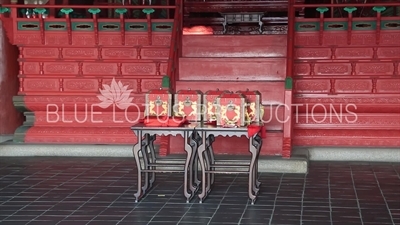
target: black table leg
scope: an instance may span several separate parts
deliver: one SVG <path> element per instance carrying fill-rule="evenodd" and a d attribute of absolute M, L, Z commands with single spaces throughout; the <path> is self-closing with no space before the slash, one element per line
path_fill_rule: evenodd
<path fill-rule="evenodd" d="M 156 155 L 156 154 L 154 146 L 154 142 L 156 139 L 156 135 L 151 135 L 149 139 L 149 143 L 148 146 L 150 154 L 150 163 L 155 164 L 157 160 Z M 154 182 L 155 182 L 156 178 L 156 173 L 154 172 L 151 173 L 150 184 L 150 188 L 152 187 Z M 150 167 L 152 170 L 156 170 L 156 166 L 152 166 Z"/>
<path fill-rule="evenodd" d="M 142 170 L 139 153 L 141 151 L 142 147 L 142 130 L 141 132 L 140 130 L 136 132 L 137 140 L 137 144 L 135 144 L 132 151 L 133 151 L 133 153 L 137 167 L 137 192 L 134 194 L 135 198 L 135 202 L 138 202 L 141 198 L 143 196 L 142 187 Z"/>
<path fill-rule="evenodd" d="M 202 189 L 200 194 L 198 195 L 199 199 L 199 203 L 202 203 L 205 198 L 207 194 L 206 185 L 206 170 L 208 170 L 208 169 L 205 164 L 205 161 L 204 154 L 206 150 L 206 132 L 202 132 L 201 137 L 202 135 L 202 146 L 201 144 L 198 148 L 198 153 L 199 161 L 201 168 L 201 183 Z"/>
<path fill-rule="evenodd" d="M 201 136 L 196 132 L 198 131 L 193 131 L 191 136 L 190 137 L 189 143 L 192 148 L 192 153 L 190 161 L 190 167 L 191 171 L 189 180 L 190 186 L 192 193 L 196 193 L 199 188 L 200 182 L 198 179 L 197 175 L 198 171 L 198 146 L 201 145 Z"/>
<path fill-rule="evenodd" d="M 259 179 L 258 165 L 259 159 L 260 154 L 262 145 L 263 143 L 263 139 L 258 134 L 257 136 L 256 134 L 255 139 L 257 142 L 255 143 L 255 147 L 256 147 L 258 151 L 257 156 L 256 170 L 254 171 L 256 171 L 256 175 L 255 179 L 256 183 L 256 188 L 257 186 L 258 190 L 261 185 L 262 184 Z"/>
<path fill-rule="evenodd" d="M 150 168 L 149 163 L 150 165 L 149 156 L 149 148 L 148 148 L 150 141 L 150 135 L 148 134 L 144 134 L 144 138 L 142 141 L 142 147 L 141 151 L 143 160 L 144 170 L 147 172 L 144 172 L 144 184 L 142 188 L 144 196 L 146 193 L 149 189 L 150 185 L 149 172 L 148 172 Z"/>
<path fill-rule="evenodd" d="M 194 194 L 194 193 L 189 192 L 188 187 L 189 187 L 190 189 L 188 179 L 189 181 L 191 176 L 192 171 L 190 167 L 191 167 L 191 159 L 193 154 L 193 150 L 191 145 L 188 143 L 192 140 L 190 140 L 190 135 L 188 131 L 185 131 L 184 133 L 185 149 L 187 156 L 185 161 L 184 172 L 184 195 L 186 198 L 186 202 L 189 203 Z M 193 185 L 191 184 L 190 184 L 191 187 Z"/>
<path fill-rule="evenodd" d="M 212 165 L 215 164 L 215 158 L 214 151 L 212 145 L 215 141 L 215 136 L 211 134 L 210 134 L 207 139 L 208 141 L 208 147 L 207 151 L 209 155 L 210 160 L 209 160 Z M 213 185 L 215 180 L 215 174 L 213 173 L 211 173 L 209 174 L 211 178 L 210 179 L 210 185 Z M 215 170 L 215 168 L 210 168 L 211 170 Z"/>
<path fill-rule="evenodd" d="M 251 154 L 251 159 L 249 168 L 248 181 L 248 194 L 252 205 L 255 203 L 257 195 L 256 196 L 253 192 L 255 182 L 253 178 L 255 174 L 255 163 L 257 163 L 256 158 L 257 160 L 257 149 L 253 144 L 253 137 L 250 137 L 249 140 L 249 150 Z"/>

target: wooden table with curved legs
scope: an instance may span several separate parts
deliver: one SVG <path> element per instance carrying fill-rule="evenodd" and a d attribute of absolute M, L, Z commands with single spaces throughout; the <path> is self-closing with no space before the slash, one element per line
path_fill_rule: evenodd
<path fill-rule="evenodd" d="M 137 144 L 134 145 L 133 149 L 133 153 L 137 167 L 137 191 L 134 195 L 136 199 L 135 202 L 138 202 L 151 189 L 156 177 L 156 173 L 160 173 L 177 172 L 184 173 L 184 196 L 186 197 L 186 201 L 189 202 L 195 195 L 199 188 L 200 182 L 197 178 L 197 147 L 203 143 L 201 137 L 195 130 L 195 125 L 188 125 L 181 127 L 147 127 L 143 124 L 136 124 L 131 128 L 137 137 Z M 158 162 L 157 159 L 154 146 L 154 141 L 156 140 L 156 136 L 170 136 L 168 135 L 175 136 L 180 135 L 184 138 L 185 142 L 184 148 L 186 152 L 186 158 L 185 163 L 168 163 Z M 168 167 L 175 167 L 180 165 L 183 169 L 168 169 Z"/>
<path fill-rule="evenodd" d="M 202 139 L 202 144 L 197 147 L 200 166 L 201 166 L 201 178 L 202 192 L 198 195 L 200 204 L 202 203 L 211 191 L 211 187 L 215 179 L 214 174 L 248 174 L 248 194 L 252 204 L 255 203 L 261 183 L 258 178 L 258 160 L 263 141 L 262 140 L 260 132 L 252 136 L 248 135 L 247 127 L 232 128 L 228 128 L 202 124 L 197 126 L 196 129 L 199 132 Z M 239 162 L 244 160 L 216 160 L 214 154 L 212 145 L 217 136 L 232 137 L 237 137 L 246 136 L 249 141 L 249 151 L 251 154 L 250 162 L 245 164 L 240 164 Z M 241 171 L 235 170 L 232 168 L 244 168 L 249 169 L 246 171 Z"/>

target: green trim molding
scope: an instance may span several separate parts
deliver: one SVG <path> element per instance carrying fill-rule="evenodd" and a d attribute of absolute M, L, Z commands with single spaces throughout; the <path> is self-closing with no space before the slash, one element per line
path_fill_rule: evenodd
<path fill-rule="evenodd" d="M 130 32 L 147 32 L 148 28 L 147 23 L 145 22 L 126 22 L 125 25 L 125 31 Z"/>
<path fill-rule="evenodd" d="M 15 130 L 13 140 L 14 143 L 25 143 L 25 141 L 26 135 L 29 130 L 32 126 L 29 126 L 23 125 L 19 127 Z"/>
<path fill-rule="evenodd" d="M 18 30 L 31 31 L 39 31 L 40 29 L 40 25 L 39 21 L 18 21 L 17 24 L 17 28 Z"/>
<path fill-rule="evenodd" d="M 342 21 L 337 21 L 339 22 L 324 22 L 324 31 L 343 31 L 348 29 L 348 24 L 346 20 L 346 22 Z"/>
<path fill-rule="evenodd" d="M 325 21 L 323 26 L 324 31 L 345 31 L 348 29 L 348 25 L 347 21 L 340 21 L 336 22 L 332 21 Z M 295 22 L 295 28 L 296 32 L 300 32 L 319 31 L 320 27 L 319 22 L 314 22 Z M 357 31 L 376 30 L 377 26 L 376 21 L 352 21 L 352 30 Z M 382 20 L 380 24 L 381 30 L 400 30 L 400 20 Z"/>
<path fill-rule="evenodd" d="M 72 31 L 93 31 L 94 29 L 94 23 L 92 22 L 71 22 L 71 27 Z"/>
<path fill-rule="evenodd" d="M 110 32 L 116 31 L 120 31 L 121 25 L 120 27 L 120 22 L 98 22 L 98 27 L 99 31 L 108 31 L 106 32 L 112 31 Z"/>
<path fill-rule="evenodd" d="M 400 30 L 400 20 L 387 20 L 385 21 L 381 21 L 381 30 Z"/>
<path fill-rule="evenodd" d="M 376 30 L 376 21 L 353 21 L 352 24 L 352 30 L 356 31 L 359 30 Z"/>
<path fill-rule="evenodd" d="M 48 31 L 66 31 L 67 29 L 67 23 L 65 22 L 50 22 L 46 21 L 45 24 L 45 30 Z"/>
<path fill-rule="evenodd" d="M 312 31 L 318 31 L 320 28 L 320 23 L 318 22 L 296 22 L 295 25 L 295 31 L 301 32 Z"/>
<path fill-rule="evenodd" d="M 13 96 L 13 104 L 16 109 L 21 112 L 28 112 L 30 111 L 27 107 L 25 103 L 25 96 Z"/>
<path fill-rule="evenodd" d="M 166 75 L 164 77 L 163 75 L 162 82 L 162 88 L 170 88 L 170 77 Z"/>
<path fill-rule="evenodd" d="M 148 32 L 148 26 L 147 22 L 125 22 L 124 28 L 126 32 Z M 45 31 L 67 31 L 67 21 L 44 21 L 44 27 Z M 71 31 L 94 31 L 94 21 L 81 21 L 77 22 L 72 20 L 71 25 Z M 40 31 L 40 21 L 17 21 L 17 29 L 23 31 Z M 98 22 L 98 27 L 99 31 L 106 32 L 117 32 L 121 31 L 121 25 L 119 21 L 113 22 Z M 155 22 L 151 24 L 153 32 L 172 32 L 173 26 L 173 22 Z"/>
<path fill-rule="evenodd" d="M 293 79 L 291 77 L 287 77 L 285 80 L 285 89 L 287 90 L 291 90 L 293 87 Z"/>
<path fill-rule="evenodd" d="M 159 32 L 172 32 L 173 24 L 172 22 L 155 22 L 153 23 L 152 24 L 152 31 Z"/>

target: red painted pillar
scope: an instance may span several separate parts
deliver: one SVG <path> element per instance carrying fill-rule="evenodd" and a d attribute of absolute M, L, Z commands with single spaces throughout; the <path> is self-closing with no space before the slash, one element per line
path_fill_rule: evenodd
<path fill-rule="evenodd" d="M 17 78 L 18 70 L 18 64 L 17 60 L 18 54 L 18 49 L 10 44 L 9 43 L 7 38 L 1 21 L 0 22 L 0 135 L 10 135 L 14 133 L 15 129 L 21 125 L 23 121 L 23 117 L 21 113 L 16 110 L 13 104 L 12 98 L 17 94 L 19 86 L 18 77 Z"/>
<path fill-rule="evenodd" d="M 291 156 L 292 148 L 292 136 L 293 132 L 292 131 L 293 127 L 292 124 L 294 120 L 292 118 L 293 116 L 292 97 L 293 99 L 292 90 L 293 62 L 294 45 L 295 33 L 295 10 L 293 6 L 295 2 L 294 0 L 290 0 L 288 6 L 288 23 L 287 46 L 287 61 L 286 70 L 287 74 L 286 75 L 285 100 L 284 104 L 285 104 L 284 116 L 283 139 L 283 144 L 282 155 L 284 158 L 288 158 Z"/>

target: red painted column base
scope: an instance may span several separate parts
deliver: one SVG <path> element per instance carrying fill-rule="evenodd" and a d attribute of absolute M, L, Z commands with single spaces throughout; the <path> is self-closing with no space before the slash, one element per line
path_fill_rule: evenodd
<path fill-rule="evenodd" d="M 285 158 L 289 158 L 291 157 L 292 147 L 292 143 L 291 145 L 292 141 L 291 138 L 287 137 L 285 137 L 284 139 L 283 137 L 283 142 L 282 157 Z"/>

